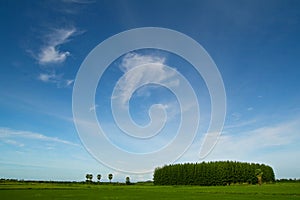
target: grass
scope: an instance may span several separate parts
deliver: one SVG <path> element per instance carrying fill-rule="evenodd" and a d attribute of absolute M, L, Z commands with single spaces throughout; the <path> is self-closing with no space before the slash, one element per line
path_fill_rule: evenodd
<path fill-rule="evenodd" d="M 44 200 L 53 199 L 57 200 L 68 199 L 122 199 L 187 199 L 224 200 L 228 199 L 233 200 L 239 200 L 262 199 L 266 200 L 271 199 L 300 199 L 300 183 L 285 183 L 267 184 L 262 186 L 252 185 L 217 186 L 212 187 L 190 186 L 154 186 L 132 185 L 128 186 L 124 185 L 120 186 L 114 185 L 99 185 L 77 184 L 37 183 L 4 183 L 0 185 L 0 200 L 13 199 L 46 199 Z"/>

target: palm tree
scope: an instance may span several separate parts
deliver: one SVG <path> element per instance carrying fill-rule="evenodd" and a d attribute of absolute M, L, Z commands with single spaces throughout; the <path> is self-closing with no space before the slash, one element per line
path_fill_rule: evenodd
<path fill-rule="evenodd" d="M 98 174 L 97 176 L 98 182 L 100 182 L 101 176 L 101 174 Z"/>
<path fill-rule="evenodd" d="M 89 174 L 86 174 L 86 182 L 90 181 L 89 180 Z"/>
<path fill-rule="evenodd" d="M 130 185 L 130 177 L 126 177 L 126 185 Z"/>
<path fill-rule="evenodd" d="M 108 177 L 108 178 L 110 181 L 110 183 L 113 177 L 113 174 L 109 174 Z"/>
<path fill-rule="evenodd" d="M 93 175 L 91 174 L 86 174 L 86 182 L 92 182 Z"/>

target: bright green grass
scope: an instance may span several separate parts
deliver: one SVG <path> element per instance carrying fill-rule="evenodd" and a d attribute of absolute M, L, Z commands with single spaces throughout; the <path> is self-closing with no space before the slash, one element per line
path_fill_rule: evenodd
<path fill-rule="evenodd" d="M 271 184 L 260 186 L 255 185 L 219 186 L 211 187 L 189 186 L 140 186 L 136 185 L 128 186 L 93 185 L 79 184 L 53 184 L 35 183 L 33 184 L 8 183 L 4 184 L 0 184 L 0 200 L 13 199 L 63 199 L 132 199 L 194 199 L 217 200 L 241 200 L 260 199 L 264 200 L 273 199 L 300 199 L 300 183 L 285 183 Z"/>

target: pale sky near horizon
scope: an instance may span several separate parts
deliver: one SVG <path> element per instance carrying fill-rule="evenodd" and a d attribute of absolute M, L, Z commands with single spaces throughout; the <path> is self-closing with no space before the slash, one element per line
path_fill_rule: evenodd
<path fill-rule="evenodd" d="M 172 139 L 180 123 L 179 103 L 170 90 L 153 84 L 139 88 L 129 97 L 128 87 L 134 88 L 139 81 L 151 79 L 151 74 L 161 80 L 171 83 L 174 77 L 163 68 L 157 68 L 155 73 L 143 71 L 138 75 L 126 76 L 117 89 L 124 101 L 129 101 L 129 111 L 134 121 L 140 125 L 146 125 L 149 121 L 148 111 L 151 105 L 159 103 L 165 108 L 169 117 L 161 137 L 136 143 L 121 136 L 113 120 L 110 103 L 113 98 L 112 93 L 116 83 L 123 74 L 131 70 L 133 66 L 148 63 L 171 66 L 183 75 L 191 84 L 199 101 L 201 116 L 198 132 L 191 146 L 177 162 L 197 162 L 217 160 L 234 160 L 248 162 L 266 163 L 274 168 L 276 178 L 300 178 L 300 78 L 300 0 L 228 0 L 148 1 L 128 0 L 122 1 L 70 0 L 30 1 L 2 0 L 0 4 L 1 41 L 0 82 L 0 178 L 34 179 L 41 180 L 85 180 L 85 173 L 102 174 L 103 181 L 107 181 L 107 174 L 114 173 L 114 181 L 125 181 L 125 176 L 130 176 L 132 181 L 152 180 L 152 173 L 134 175 L 114 170 L 98 162 L 87 150 L 80 138 L 74 124 L 72 110 L 72 92 L 77 73 L 82 63 L 91 50 L 111 36 L 130 29 L 144 27 L 159 27 L 171 29 L 185 34 L 201 44 L 214 61 L 223 79 L 227 99 L 226 116 L 224 128 L 214 149 L 203 159 L 199 159 L 199 152 L 210 118 L 211 104 L 208 91 L 202 79 L 185 60 L 169 52 L 159 50 L 147 49 L 130 52 L 118 58 L 109 66 L 98 85 L 95 98 L 96 106 L 89 108 L 96 111 L 98 118 L 112 143 L 119 148 L 127 152 L 147 154 L 163 147 Z M 110 162 L 117 163 L 122 159 L 117 155 L 110 155 Z M 137 166 L 142 164 L 133 160 L 127 161 Z"/>

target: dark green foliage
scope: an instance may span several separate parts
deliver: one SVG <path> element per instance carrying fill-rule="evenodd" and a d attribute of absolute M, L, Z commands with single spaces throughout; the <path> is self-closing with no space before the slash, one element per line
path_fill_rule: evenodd
<path fill-rule="evenodd" d="M 154 185 L 200 185 L 207 186 L 224 185 L 228 185 L 237 183 L 241 184 L 242 183 L 256 184 L 258 181 L 255 172 L 259 168 L 262 172 L 262 182 L 275 182 L 275 177 L 272 167 L 262 164 L 248 163 L 229 161 L 219 161 L 217 162 L 205 162 L 193 164 L 193 163 L 180 164 L 168 165 L 160 168 L 156 168 L 154 174 Z"/>
<path fill-rule="evenodd" d="M 92 182 L 93 176 L 92 174 L 86 174 L 86 182 Z"/>
<path fill-rule="evenodd" d="M 126 182 L 125 180 L 126 185 L 130 185 L 131 184 L 130 179 L 130 177 L 126 177 Z"/>
<path fill-rule="evenodd" d="M 112 177 L 113 179 L 113 174 L 108 174 L 108 178 L 111 183 Z"/>
<path fill-rule="evenodd" d="M 98 174 L 97 177 L 99 183 L 100 181 L 102 176 L 100 175 L 102 174 Z"/>

